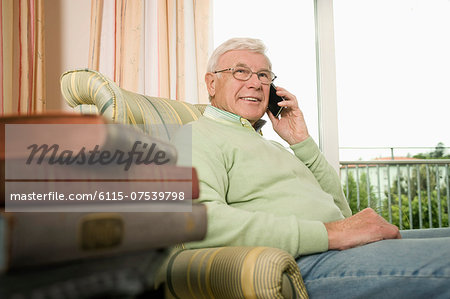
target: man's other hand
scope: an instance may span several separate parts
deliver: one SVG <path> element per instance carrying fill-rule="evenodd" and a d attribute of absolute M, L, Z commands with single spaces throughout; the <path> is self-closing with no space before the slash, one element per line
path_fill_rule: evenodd
<path fill-rule="evenodd" d="M 348 218 L 334 222 L 325 223 L 325 226 L 328 232 L 329 250 L 343 250 L 351 248 L 386 239 L 400 239 L 401 237 L 398 227 L 389 223 L 372 209 L 371 208 L 367 208 Z"/>

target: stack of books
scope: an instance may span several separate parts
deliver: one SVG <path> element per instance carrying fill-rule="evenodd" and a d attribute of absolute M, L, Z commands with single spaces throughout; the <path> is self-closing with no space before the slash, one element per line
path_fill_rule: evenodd
<path fill-rule="evenodd" d="M 1 204 L 0 219 L 0 298 L 32 297 L 79 298 L 136 296 L 154 288 L 156 274 L 169 253 L 169 247 L 180 243 L 203 239 L 206 233 L 206 208 L 191 201 L 199 196 L 197 175 L 194 168 L 176 166 L 176 152 L 170 144 L 126 126 L 106 123 L 101 116 L 70 114 L 47 114 L 25 117 L 15 116 L 0 119 Z"/>

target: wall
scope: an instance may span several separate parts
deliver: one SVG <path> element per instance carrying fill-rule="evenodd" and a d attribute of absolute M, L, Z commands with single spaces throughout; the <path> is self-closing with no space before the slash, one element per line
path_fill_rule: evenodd
<path fill-rule="evenodd" d="M 61 74 L 65 71 L 77 68 L 86 68 L 88 63 L 91 0 L 45 0 L 45 34 L 46 75 L 47 111 L 56 110 L 68 110 L 69 108 L 65 103 L 60 92 L 59 81 Z"/>

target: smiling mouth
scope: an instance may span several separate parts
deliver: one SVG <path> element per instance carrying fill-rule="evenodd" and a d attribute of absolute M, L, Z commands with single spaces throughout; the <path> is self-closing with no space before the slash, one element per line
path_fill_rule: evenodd
<path fill-rule="evenodd" d="M 256 102 L 260 102 L 260 100 L 256 98 L 250 97 L 243 97 L 240 99 L 247 101 Z"/>

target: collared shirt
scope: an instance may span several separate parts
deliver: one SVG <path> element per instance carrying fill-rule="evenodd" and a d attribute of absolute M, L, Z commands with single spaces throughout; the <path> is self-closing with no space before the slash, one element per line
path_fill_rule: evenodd
<path fill-rule="evenodd" d="M 220 122 L 224 122 L 238 123 L 244 127 L 251 129 L 262 135 L 261 128 L 265 125 L 266 121 L 262 119 L 257 120 L 253 127 L 250 122 L 246 119 L 240 116 L 230 112 L 223 110 L 209 104 L 204 111 L 203 116 L 207 117 Z"/>

